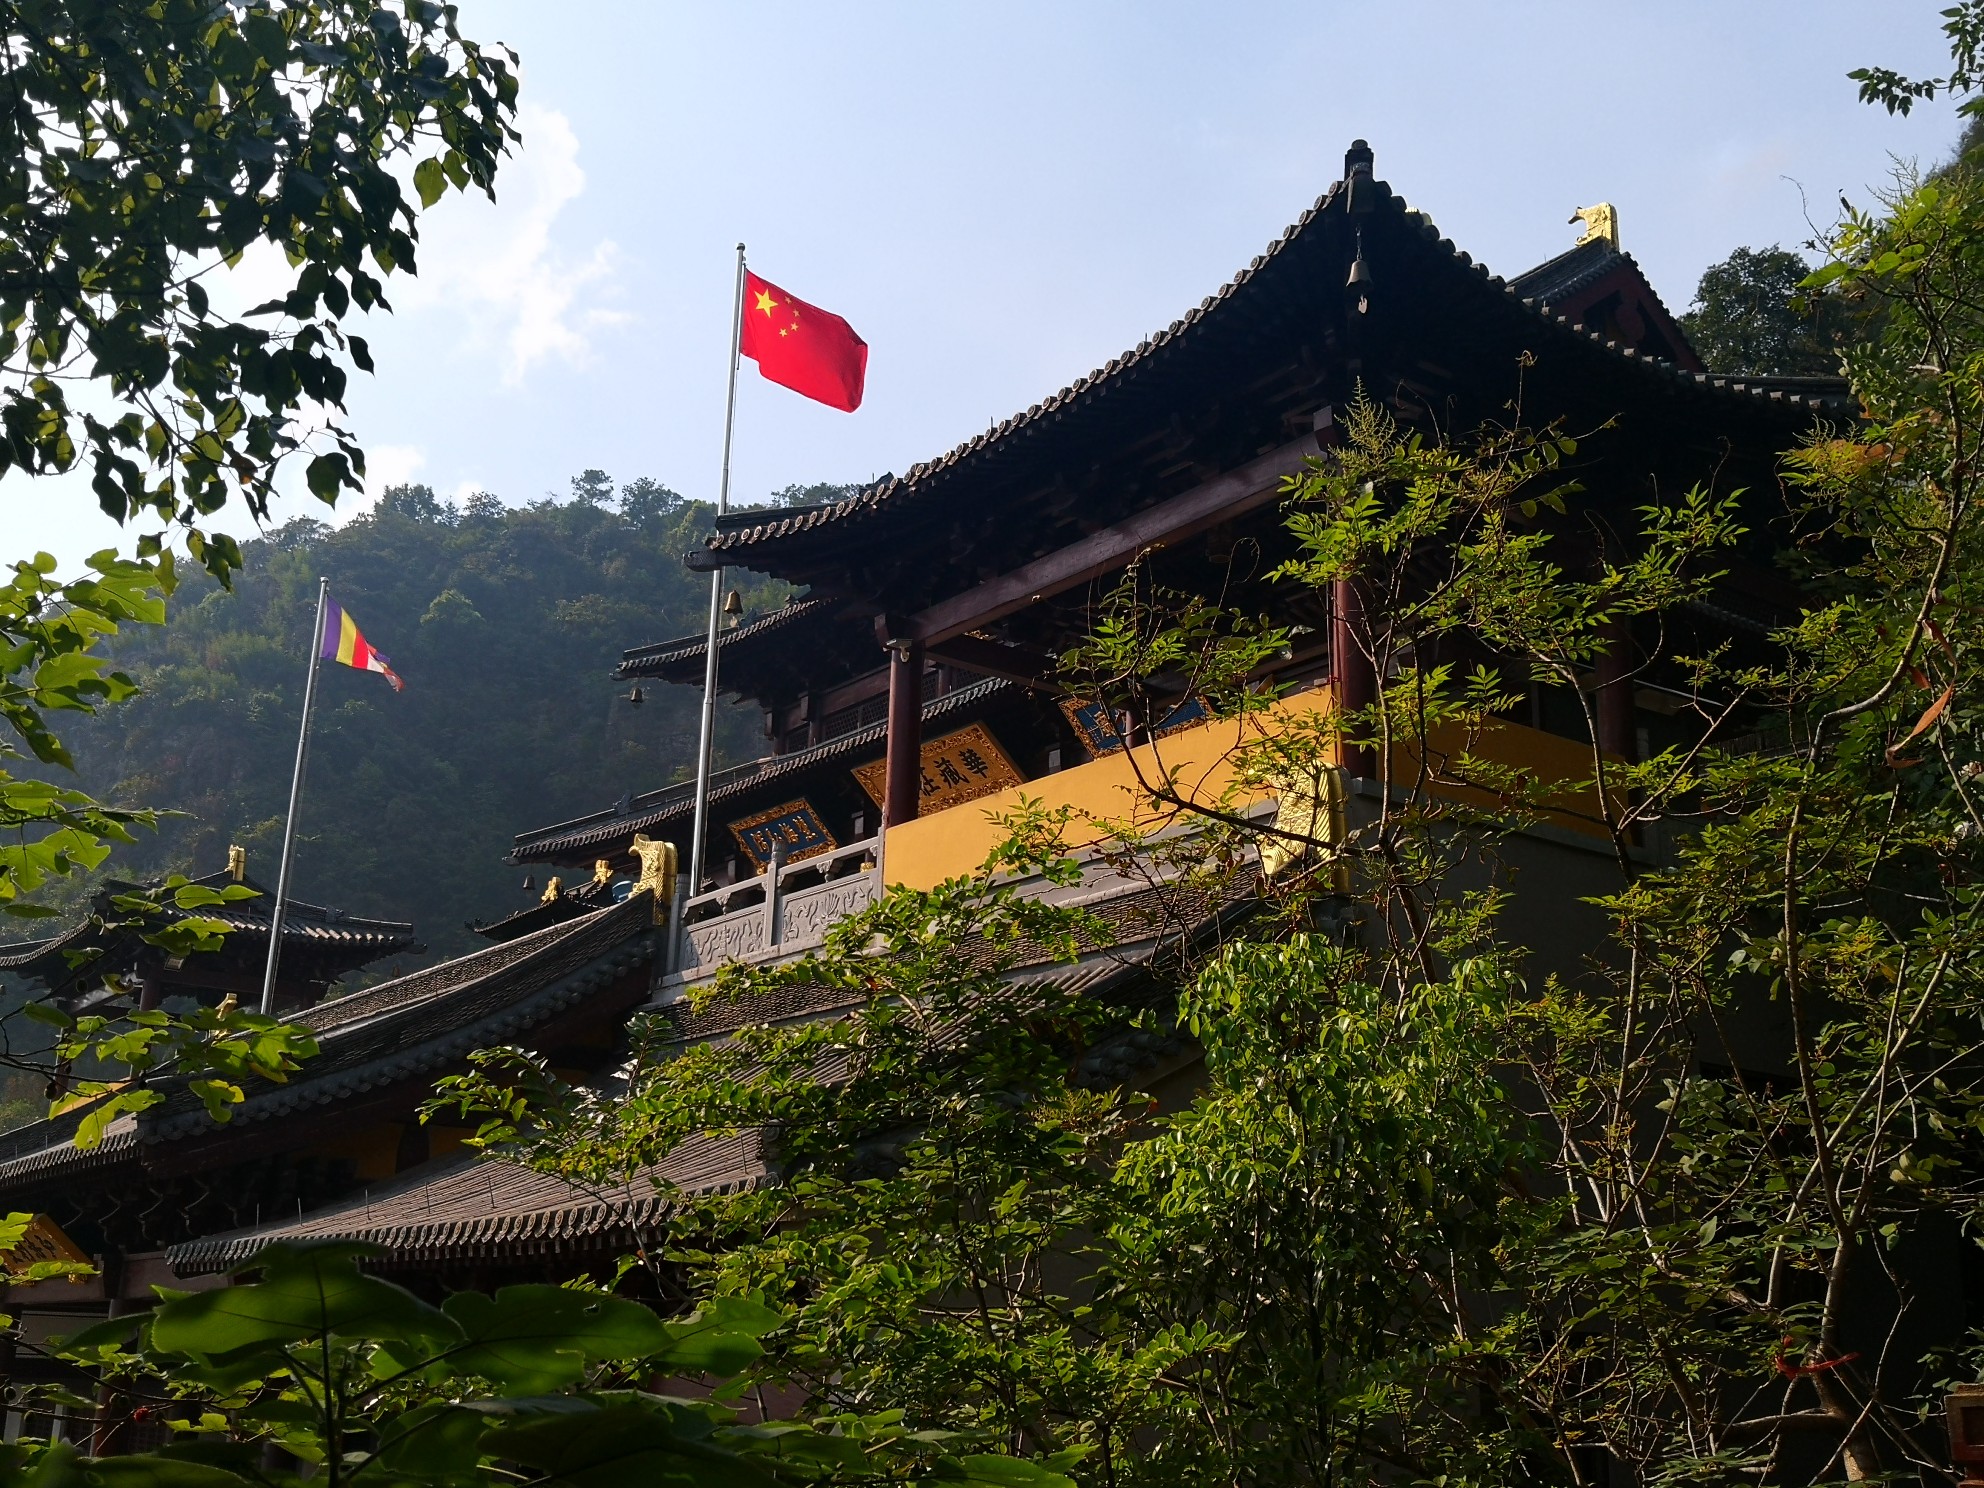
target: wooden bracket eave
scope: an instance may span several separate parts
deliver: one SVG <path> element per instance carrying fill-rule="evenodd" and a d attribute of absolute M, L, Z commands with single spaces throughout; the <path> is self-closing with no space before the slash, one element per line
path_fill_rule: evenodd
<path fill-rule="evenodd" d="M 1054 686 L 1058 660 L 1049 653 L 967 634 L 960 634 L 928 647 L 925 654 L 932 660 L 977 674 L 1001 678 L 1030 687 Z"/>
<path fill-rule="evenodd" d="M 1306 461 L 1321 453 L 1318 439 L 1312 432 L 1270 451 L 1237 468 L 1009 572 L 994 577 L 911 616 L 892 621 L 890 640 L 916 639 L 933 648 L 1064 591 L 1124 567 L 1145 552 L 1183 541 L 1216 525 L 1279 499 L 1284 478 L 1302 473 Z"/>

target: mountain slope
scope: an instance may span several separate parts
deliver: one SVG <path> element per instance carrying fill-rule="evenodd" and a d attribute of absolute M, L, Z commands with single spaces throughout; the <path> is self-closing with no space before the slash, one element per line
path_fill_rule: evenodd
<path fill-rule="evenodd" d="M 186 812 L 107 865 L 117 875 L 221 867 L 229 842 L 244 844 L 260 878 L 275 878 L 318 575 L 407 683 L 396 695 L 382 677 L 326 663 L 321 672 L 293 893 L 359 913 L 412 919 L 433 957 L 478 945 L 463 922 L 496 917 L 530 901 L 522 870 L 502 862 L 513 833 L 585 812 L 691 771 L 699 698 L 691 689 L 647 687 L 638 706 L 609 676 L 621 648 L 698 631 L 707 618 L 708 581 L 680 563 L 710 525 L 711 509 L 642 480 L 619 490 L 594 471 L 573 482 L 575 499 L 511 508 L 481 495 L 456 508 L 418 485 L 390 489 L 373 512 L 334 530 L 304 519 L 245 547 L 246 567 L 231 594 L 199 576 L 183 583 L 166 628 L 123 641 L 119 660 L 144 686 L 145 696 L 67 730 L 84 784 L 106 798 Z M 747 758 L 760 752 L 756 715 L 727 708 L 720 721 L 719 758 Z M 748 612 L 781 602 L 783 592 L 742 585 Z"/>

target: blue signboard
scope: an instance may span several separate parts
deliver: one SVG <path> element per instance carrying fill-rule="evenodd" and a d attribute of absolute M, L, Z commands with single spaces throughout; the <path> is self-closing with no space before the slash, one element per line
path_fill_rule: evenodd
<path fill-rule="evenodd" d="M 775 848 L 782 846 L 784 862 L 790 863 L 833 849 L 839 844 L 809 802 L 802 798 L 729 824 L 729 828 L 743 852 L 758 871 L 763 872 L 769 865 Z"/>
<path fill-rule="evenodd" d="M 1060 704 L 1064 713 L 1089 755 L 1097 757 L 1123 749 L 1122 722 L 1103 703 L 1066 699 Z M 1209 719 L 1211 714 L 1200 697 L 1192 696 L 1182 701 L 1167 714 L 1151 732 L 1151 737 L 1161 737 Z"/>

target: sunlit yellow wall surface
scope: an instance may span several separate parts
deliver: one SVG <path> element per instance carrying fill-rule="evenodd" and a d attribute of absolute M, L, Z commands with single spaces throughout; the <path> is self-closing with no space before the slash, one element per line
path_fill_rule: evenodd
<path fill-rule="evenodd" d="M 1112 836 L 1109 824 L 1129 821 L 1143 831 L 1157 830 L 1183 814 L 1179 808 L 1151 800 L 1146 786 L 1169 777 L 1174 790 L 1195 803 L 1215 806 L 1234 781 L 1234 754 L 1242 744 L 1285 730 L 1313 728 L 1333 704 L 1327 686 L 1294 694 L 1257 713 L 1198 725 L 1129 751 L 1114 753 L 890 829 L 885 839 L 884 868 L 888 883 L 922 890 L 977 868 L 1007 833 L 994 820 L 1019 810 L 1021 797 L 1074 812 L 1065 842 L 1074 851 Z M 1579 780 L 1591 775 L 1591 752 L 1587 746 L 1517 724 L 1498 723 L 1464 746 L 1456 732 L 1450 743 L 1444 731 L 1434 734 L 1434 751 L 1465 748 L 1479 759 L 1527 768 L 1544 780 Z M 1589 786 L 1556 793 L 1551 819 L 1554 825 L 1603 837 Z M 1417 761 L 1404 748 L 1394 752 L 1393 780 L 1407 786 L 1417 774 Z M 1265 787 L 1239 791 L 1229 805 L 1244 806 L 1272 794 Z M 1460 798 L 1477 792 L 1435 786 L 1437 793 Z"/>

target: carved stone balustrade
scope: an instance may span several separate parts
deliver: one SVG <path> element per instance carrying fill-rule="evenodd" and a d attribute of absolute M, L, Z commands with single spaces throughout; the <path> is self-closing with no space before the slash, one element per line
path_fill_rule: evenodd
<path fill-rule="evenodd" d="M 832 925 L 874 903 L 881 893 L 877 838 L 868 838 L 792 865 L 776 860 L 762 874 L 685 901 L 670 967 L 670 981 L 693 982 L 708 979 L 725 963 L 773 961 L 799 955 L 820 945 Z"/>

